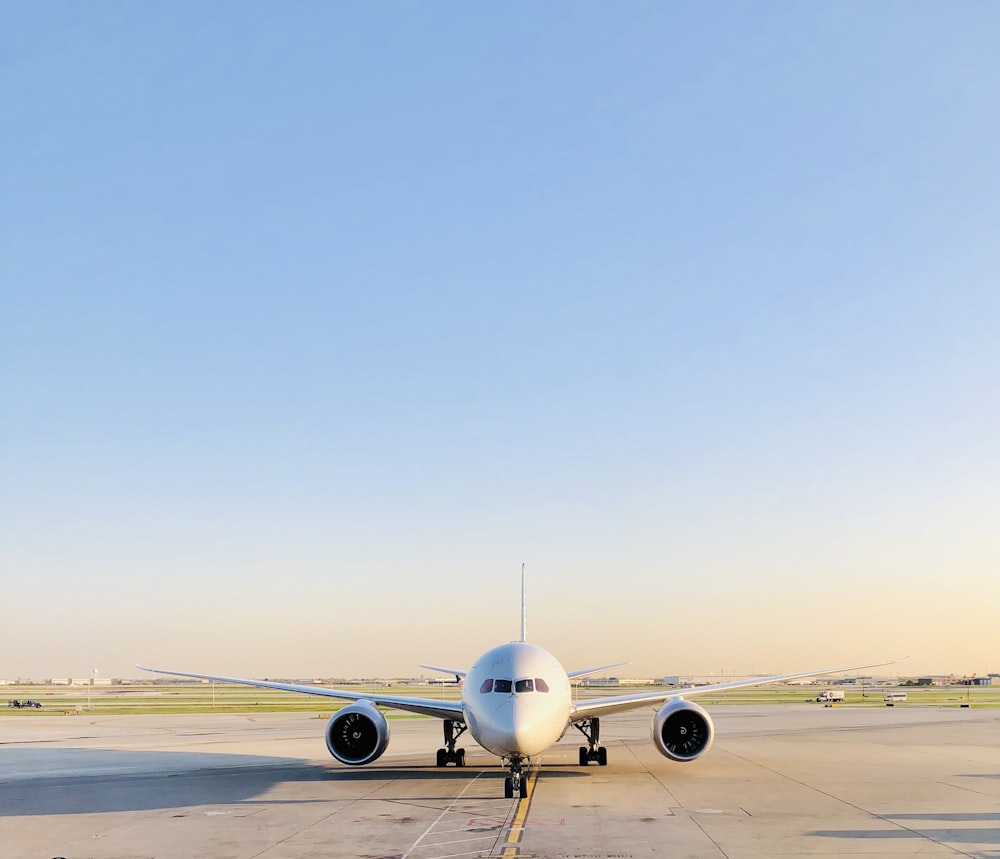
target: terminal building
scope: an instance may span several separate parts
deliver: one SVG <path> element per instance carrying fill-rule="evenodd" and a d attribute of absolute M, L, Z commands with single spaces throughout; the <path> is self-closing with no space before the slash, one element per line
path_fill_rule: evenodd
<path fill-rule="evenodd" d="M 953 675 L 935 675 L 918 677 L 913 680 L 914 685 L 923 686 L 1000 686 L 1000 674 L 991 673 L 985 676 L 957 677 Z"/>

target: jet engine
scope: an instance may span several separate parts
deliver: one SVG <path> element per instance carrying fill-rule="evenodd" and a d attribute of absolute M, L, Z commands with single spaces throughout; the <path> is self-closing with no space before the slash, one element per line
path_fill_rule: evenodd
<path fill-rule="evenodd" d="M 332 716 L 325 729 L 326 744 L 331 755 L 344 764 L 353 765 L 362 765 L 370 763 L 380 757 L 388 745 L 390 733 L 388 723 L 383 713 L 367 701 L 362 700 L 345 707 Z"/>
<path fill-rule="evenodd" d="M 658 751 L 669 759 L 679 762 L 687 762 L 696 759 L 710 747 L 714 737 L 714 727 L 708 713 L 699 706 L 681 698 L 674 698 L 662 706 L 652 720 L 652 739 Z"/>

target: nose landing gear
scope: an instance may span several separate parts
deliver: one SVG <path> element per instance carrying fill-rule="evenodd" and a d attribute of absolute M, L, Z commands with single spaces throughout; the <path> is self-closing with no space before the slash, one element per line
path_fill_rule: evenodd
<path fill-rule="evenodd" d="M 512 799 L 516 795 L 522 798 L 528 797 L 527 780 L 524 772 L 526 765 L 530 764 L 530 759 L 519 756 L 513 756 L 509 758 L 508 767 L 511 774 L 505 780 L 505 798 Z"/>

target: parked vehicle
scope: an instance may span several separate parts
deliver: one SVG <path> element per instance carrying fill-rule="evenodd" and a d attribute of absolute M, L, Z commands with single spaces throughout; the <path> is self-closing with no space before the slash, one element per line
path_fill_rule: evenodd
<path fill-rule="evenodd" d="M 903 692 L 890 692 L 885 695 L 884 701 L 888 704 L 899 702 L 905 702 L 907 699 L 907 693 Z"/>
<path fill-rule="evenodd" d="M 822 702 L 826 703 L 835 702 L 843 702 L 845 699 L 845 695 L 843 691 L 839 690 L 826 690 L 823 693 L 816 697 L 816 702 Z"/>
<path fill-rule="evenodd" d="M 24 708 L 42 708 L 42 703 L 32 700 L 25 700 L 13 699 L 8 702 L 8 708 L 15 708 L 19 709 Z"/>

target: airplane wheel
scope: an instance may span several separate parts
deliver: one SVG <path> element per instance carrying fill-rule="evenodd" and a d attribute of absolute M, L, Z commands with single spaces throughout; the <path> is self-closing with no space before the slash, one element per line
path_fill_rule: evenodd
<path fill-rule="evenodd" d="M 510 776 L 505 779 L 505 798 L 512 799 L 514 795 L 513 784 L 513 780 Z"/>
<path fill-rule="evenodd" d="M 579 749 L 579 766 L 588 766 L 588 748 L 585 746 L 581 746 Z"/>
<path fill-rule="evenodd" d="M 598 752 L 598 762 L 599 766 L 607 766 L 607 750 L 605 747 L 601 747 L 597 750 Z"/>
<path fill-rule="evenodd" d="M 442 748 L 437 750 L 436 761 L 436 767 L 443 767 L 447 765 L 447 750 Z"/>
<path fill-rule="evenodd" d="M 466 763 L 466 751 L 464 748 L 456 749 L 456 766 L 461 767 L 465 767 Z"/>
<path fill-rule="evenodd" d="M 528 782 L 527 778 L 522 777 L 519 787 L 520 787 L 519 793 L 521 798 L 527 798 L 528 794 Z"/>

